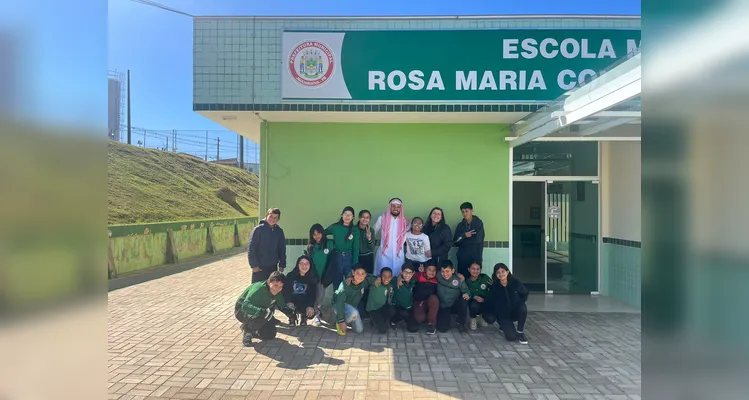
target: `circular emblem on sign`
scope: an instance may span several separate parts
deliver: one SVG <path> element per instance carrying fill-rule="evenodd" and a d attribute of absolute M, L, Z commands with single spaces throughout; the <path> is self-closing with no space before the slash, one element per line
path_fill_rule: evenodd
<path fill-rule="evenodd" d="M 324 254 L 329 254 L 329 249 L 326 248 L 323 250 Z"/>
<path fill-rule="evenodd" d="M 486 284 L 481 284 L 480 287 L 483 291 L 484 290 L 486 289 Z"/>
<path fill-rule="evenodd" d="M 296 83 L 305 87 L 318 87 L 324 85 L 331 77 L 334 72 L 336 65 L 333 54 L 329 47 L 323 43 L 318 41 L 303 41 L 295 46 L 291 52 L 288 60 L 289 70 Z"/>
<path fill-rule="evenodd" d="M 452 282 L 453 286 L 457 286 L 456 287 L 459 285 L 459 281 L 456 279 L 455 278 Z"/>

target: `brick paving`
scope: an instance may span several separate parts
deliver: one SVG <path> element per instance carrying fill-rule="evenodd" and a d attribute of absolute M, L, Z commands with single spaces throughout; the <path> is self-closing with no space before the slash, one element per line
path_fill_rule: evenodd
<path fill-rule="evenodd" d="M 380 336 L 367 328 L 363 334 L 350 333 L 344 338 L 327 328 L 279 326 L 279 339 L 246 348 L 242 346 L 239 325 L 233 315 L 234 301 L 251 280 L 244 254 L 223 261 L 108 293 L 108 387 L 109 399 L 295 399 L 449 399 L 639 399 L 641 391 L 640 346 L 640 316 L 636 314 L 531 312 L 525 329 L 530 344 L 507 343 L 495 327 L 488 327 L 463 335 L 457 332 L 429 336 L 422 332 L 410 335 L 402 330 Z M 278 313 L 278 319 L 285 322 L 286 318 Z"/>

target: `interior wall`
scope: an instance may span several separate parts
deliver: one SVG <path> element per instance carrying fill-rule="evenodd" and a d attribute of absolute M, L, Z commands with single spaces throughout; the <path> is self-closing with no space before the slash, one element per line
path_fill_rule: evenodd
<path fill-rule="evenodd" d="M 602 213 L 602 232 L 603 238 L 601 260 L 601 294 L 615 298 L 637 307 L 641 306 L 641 149 L 640 142 L 603 142 L 601 154 Z"/>
<path fill-rule="evenodd" d="M 641 157 L 640 142 L 602 142 L 601 160 L 602 208 L 602 236 L 633 241 L 641 241 Z"/>

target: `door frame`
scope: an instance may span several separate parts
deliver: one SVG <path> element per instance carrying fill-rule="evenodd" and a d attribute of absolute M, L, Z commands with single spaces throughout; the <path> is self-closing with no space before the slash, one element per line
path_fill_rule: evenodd
<path fill-rule="evenodd" d="M 602 267 L 601 263 L 602 221 L 602 206 L 601 165 L 601 144 L 599 141 L 597 154 L 598 176 L 513 176 L 513 148 L 510 148 L 509 167 L 510 180 L 509 197 L 509 202 L 510 206 L 509 213 L 509 261 L 510 270 L 513 271 L 515 265 L 512 265 L 513 255 L 513 214 L 514 210 L 513 193 L 513 186 L 514 182 L 544 182 L 544 213 L 543 218 L 547 219 L 545 224 L 548 224 L 548 184 L 557 181 L 585 181 L 595 183 L 597 187 L 598 213 L 597 224 L 597 286 L 595 291 L 591 291 L 590 295 L 599 295 L 602 283 L 601 272 Z M 544 239 L 544 282 L 545 294 L 554 294 L 548 290 L 548 261 L 547 257 L 548 243 L 548 228 L 545 232 L 546 236 Z"/>

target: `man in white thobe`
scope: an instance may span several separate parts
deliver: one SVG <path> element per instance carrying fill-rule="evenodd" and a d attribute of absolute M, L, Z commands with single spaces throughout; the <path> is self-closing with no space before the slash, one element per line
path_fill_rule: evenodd
<path fill-rule="evenodd" d="M 410 228 L 410 223 L 403 213 L 402 201 L 397 198 L 392 198 L 389 203 L 389 207 L 387 211 L 377 219 L 374 230 L 375 232 L 380 232 L 381 242 L 375 258 L 375 274 L 379 275 L 382 268 L 387 267 L 391 268 L 393 272 L 393 276 L 398 276 L 402 266 L 405 261 L 405 255 L 404 246 L 406 235 Z"/>

